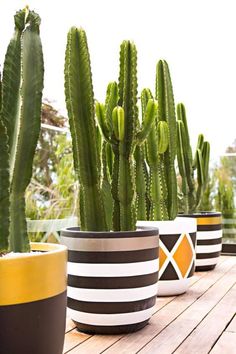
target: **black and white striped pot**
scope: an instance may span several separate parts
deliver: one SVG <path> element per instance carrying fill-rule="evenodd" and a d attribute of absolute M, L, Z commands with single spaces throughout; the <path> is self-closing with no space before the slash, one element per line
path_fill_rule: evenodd
<path fill-rule="evenodd" d="M 159 239 L 158 229 L 153 227 L 143 227 L 131 232 L 83 232 L 74 227 L 66 229 L 61 232 L 61 242 L 68 247 L 68 305 L 71 317 L 80 331 L 91 333 L 109 334 L 133 332 L 145 326 L 148 322 L 153 313 L 156 300 L 158 275 Z"/>
<path fill-rule="evenodd" d="M 214 269 L 219 259 L 221 253 L 222 245 L 222 217 L 220 212 L 200 212 L 187 215 L 180 215 L 183 216 L 193 218 L 193 217 L 197 219 L 197 235 L 196 258 L 196 271 L 203 271 L 210 270 Z"/>
<path fill-rule="evenodd" d="M 160 252 L 159 257 L 160 261 L 159 266 L 158 296 L 169 296 L 178 295 L 186 292 L 189 286 L 192 275 L 193 277 L 195 266 L 195 257 L 196 234 L 197 228 L 195 218 L 176 218 L 175 220 L 163 221 L 138 221 L 137 226 L 153 226 L 158 227 L 160 240 Z"/>

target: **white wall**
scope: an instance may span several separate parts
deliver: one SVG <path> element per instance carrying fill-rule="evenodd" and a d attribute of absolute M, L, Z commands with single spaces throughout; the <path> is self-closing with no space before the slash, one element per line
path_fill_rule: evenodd
<path fill-rule="evenodd" d="M 91 55 L 95 95 L 99 99 L 103 99 L 108 81 L 117 79 L 118 71 L 118 58 L 120 42 L 124 39 L 134 40 L 138 48 L 139 62 L 139 89 L 148 86 L 154 89 L 155 66 L 158 59 L 165 58 L 168 62 L 171 70 L 176 102 L 182 101 L 186 104 L 191 135 L 194 143 L 198 133 L 202 132 L 211 143 L 213 157 L 217 157 L 236 137 L 236 49 L 236 22 L 235 1 L 225 0 L 220 1 L 214 0 L 147 0 L 143 1 L 125 0 L 116 1 L 102 0 L 69 0 L 65 1 L 35 0 L 28 0 L 31 9 L 35 9 L 42 17 L 41 31 L 44 50 L 45 64 L 46 71 L 44 96 L 55 101 L 55 105 L 63 110 L 64 106 L 63 71 L 66 34 L 69 28 L 74 25 L 85 29 L 87 33 Z M 0 62 L 2 63 L 7 43 L 13 30 L 13 15 L 16 10 L 25 6 L 25 1 L 19 0 L 0 0 Z"/>

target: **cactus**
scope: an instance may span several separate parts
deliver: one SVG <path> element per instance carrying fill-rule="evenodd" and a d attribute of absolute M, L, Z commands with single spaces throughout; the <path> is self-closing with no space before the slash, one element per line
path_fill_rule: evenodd
<path fill-rule="evenodd" d="M 177 130 L 178 142 L 177 155 L 179 170 L 181 177 L 181 185 L 184 211 L 186 214 L 196 212 L 201 202 L 202 197 L 207 185 L 208 181 L 210 146 L 209 142 L 204 141 L 204 137 L 201 133 L 198 137 L 198 141 L 195 156 L 193 156 L 189 135 L 186 114 L 185 106 L 181 103 L 177 105 Z M 195 181 L 194 174 L 196 169 L 197 173 L 197 181 Z"/>
<path fill-rule="evenodd" d="M 133 157 L 136 146 L 140 145 L 144 142 L 150 131 L 156 112 L 157 106 L 155 101 L 151 99 L 147 102 L 144 120 L 140 129 L 138 122 L 137 93 L 137 53 L 135 45 L 128 41 L 123 41 L 120 50 L 120 64 L 119 83 L 109 83 L 107 91 L 107 96 L 105 105 L 98 103 L 96 105 L 96 110 L 98 122 L 105 140 L 111 145 L 114 156 L 112 171 L 112 181 L 111 190 L 113 198 L 113 230 L 136 230 L 136 197 L 135 178 L 134 159 Z"/>
<path fill-rule="evenodd" d="M 104 205 L 101 188 L 101 173 L 100 169 L 101 163 L 97 138 L 94 107 L 94 99 L 90 59 L 87 42 L 86 34 L 84 30 L 73 27 L 68 33 L 65 63 L 65 95 L 73 146 L 73 154 L 75 170 L 79 178 L 81 193 L 81 198 L 80 211 L 83 221 L 82 229 L 92 231 L 104 231 L 108 230 L 106 223 Z"/>
<path fill-rule="evenodd" d="M 0 249 L 8 249 L 8 241 L 10 250 L 16 252 L 25 252 L 30 250 L 29 241 L 27 231 L 25 213 L 25 191 L 30 181 L 32 173 L 32 164 L 40 129 L 40 120 L 41 104 L 43 84 L 43 59 L 42 48 L 39 34 L 40 18 L 35 12 L 31 11 L 27 8 L 16 13 L 15 18 L 15 32 L 13 37 L 8 46 L 4 64 L 1 88 L 0 135 L 0 147 L 1 151 L 0 156 L 0 191 L 1 195 L 0 202 Z"/>
<path fill-rule="evenodd" d="M 146 142 L 146 157 L 149 168 L 149 196 L 151 205 L 150 216 L 150 220 L 171 220 L 175 218 L 177 214 L 177 182 L 174 164 L 177 150 L 176 141 L 177 137 L 174 99 L 170 75 L 168 65 L 163 59 L 157 63 L 156 82 L 156 97 L 158 104 L 157 116 Z M 142 112 L 144 112 L 146 108 L 147 100 L 151 98 L 153 93 L 148 89 L 144 89 L 141 94 L 142 108 Z"/>

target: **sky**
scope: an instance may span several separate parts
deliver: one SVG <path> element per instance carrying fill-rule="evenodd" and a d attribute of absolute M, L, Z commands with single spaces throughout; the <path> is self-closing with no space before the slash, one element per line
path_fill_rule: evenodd
<path fill-rule="evenodd" d="M 41 30 L 45 64 L 44 97 L 50 100 L 62 113 L 66 114 L 64 99 L 64 57 L 67 32 L 71 26 L 84 27 L 87 35 L 91 58 L 95 97 L 99 100 L 104 100 L 107 83 L 118 79 L 119 47 L 122 40 L 127 39 L 134 41 L 138 51 L 138 68 L 139 92 L 145 87 L 149 87 L 154 91 L 155 81 L 155 69 L 158 59 L 166 59 L 170 68 L 176 103 L 183 102 L 186 107 L 192 146 L 196 143 L 198 134 L 203 132 L 205 139 L 210 142 L 212 159 L 216 159 L 233 141 L 236 137 L 236 19 L 236 0 L 147 0 L 143 1 L 125 0 L 114 1 L 104 0 L 69 0 L 65 1 L 35 0 L 24 1 L 20 0 L 0 0 L 0 63 L 3 63 L 6 48 L 14 29 L 13 16 L 16 10 L 23 8 L 26 4 L 40 14 L 42 19 Z"/>

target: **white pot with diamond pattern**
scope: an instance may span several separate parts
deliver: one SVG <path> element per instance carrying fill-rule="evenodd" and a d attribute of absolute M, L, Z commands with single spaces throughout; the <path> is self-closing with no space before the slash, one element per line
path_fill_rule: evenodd
<path fill-rule="evenodd" d="M 196 220 L 193 218 L 188 218 L 178 217 L 174 220 L 168 221 L 139 221 L 137 225 L 140 226 L 154 226 L 159 228 L 160 245 L 159 268 L 158 296 L 169 296 L 181 294 L 187 291 L 191 277 L 193 276 L 195 268 L 195 257 L 196 233 L 197 229 Z"/>

